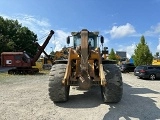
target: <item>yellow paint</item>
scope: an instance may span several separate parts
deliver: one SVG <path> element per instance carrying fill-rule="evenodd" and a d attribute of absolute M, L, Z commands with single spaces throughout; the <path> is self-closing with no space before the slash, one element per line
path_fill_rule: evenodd
<path fill-rule="evenodd" d="M 37 69 L 42 70 L 43 69 L 44 59 L 45 58 L 41 58 L 36 61 L 36 65 L 34 66 L 31 67 L 33 68 L 39 68 Z"/>
<path fill-rule="evenodd" d="M 152 65 L 160 65 L 160 60 L 153 60 L 152 63 Z"/>
<path fill-rule="evenodd" d="M 43 65 L 42 62 L 36 62 L 36 66 L 32 66 L 32 68 L 39 68 L 37 69 L 41 70 L 43 69 Z"/>

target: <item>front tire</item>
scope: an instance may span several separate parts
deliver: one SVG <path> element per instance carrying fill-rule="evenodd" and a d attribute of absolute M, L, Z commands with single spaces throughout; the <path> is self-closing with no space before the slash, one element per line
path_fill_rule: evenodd
<path fill-rule="evenodd" d="M 116 103 L 120 101 L 122 97 L 123 91 L 123 85 L 121 72 L 118 67 L 114 64 L 104 64 L 103 67 L 104 68 L 104 72 L 107 84 L 106 86 L 101 86 L 101 90 L 102 98 L 105 103 Z"/>
<path fill-rule="evenodd" d="M 69 96 L 69 94 L 70 86 L 64 85 L 63 86 L 62 81 L 64 77 L 66 68 L 66 64 L 56 64 L 54 65 L 53 65 L 49 75 L 49 93 L 50 99 L 54 102 L 64 102 L 68 100 Z"/>

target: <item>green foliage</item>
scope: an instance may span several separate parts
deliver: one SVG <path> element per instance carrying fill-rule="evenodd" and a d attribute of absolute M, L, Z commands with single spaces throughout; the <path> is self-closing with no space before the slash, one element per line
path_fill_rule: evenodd
<path fill-rule="evenodd" d="M 135 50 L 134 51 L 134 55 L 131 57 L 133 57 L 135 66 L 142 65 L 147 65 L 152 64 L 153 57 L 151 52 L 150 51 L 148 46 L 146 42 L 145 43 L 145 39 L 143 35 L 140 40 L 140 43 L 137 45 Z"/>
<path fill-rule="evenodd" d="M 26 51 L 28 55 L 30 55 L 32 57 L 36 54 L 37 50 L 37 46 L 32 43 L 35 43 L 37 40 L 37 35 L 35 34 L 26 27 L 22 27 L 22 25 L 17 22 L 19 21 L 15 20 L 16 21 L 12 20 L 4 19 L 4 18 L 0 16 L 0 53 L 5 52 L 22 51 Z"/>
<path fill-rule="evenodd" d="M 155 56 L 158 60 L 159 56 L 159 52 L 156 52 Z"/>
<path fill-rule="evenodd" d="M 113 48 L 112 48 L 110 53 L 108 57 L 109 57 L 110 60 L 117 60 L 117 58 Z"/>

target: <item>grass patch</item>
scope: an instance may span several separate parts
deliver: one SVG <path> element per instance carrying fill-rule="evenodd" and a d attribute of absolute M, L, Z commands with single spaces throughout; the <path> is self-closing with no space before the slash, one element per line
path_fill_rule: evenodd
<path fill-rule="evenodd" d="M 27 75 L 29 74 L 25 75 L 17 75 L 19 74 L 15 75 L 11 75 L 7 73 L 9 72 L 6 72 L 0 73 L 0 84 L 8 84 L 17 83 L 18 81 L 18 83 L 26 81 L 30 81 L 31 79 L 31 81 L 35 79 L 37 79 L 37 80 L 42 78 L 43 76 L 47 76 L 43 78 L 46 78 L 46 80 L 48 75 L 49 77 L 49 74 L 50 70 L 43 70 L 38 73 L 33 75 Z"/>

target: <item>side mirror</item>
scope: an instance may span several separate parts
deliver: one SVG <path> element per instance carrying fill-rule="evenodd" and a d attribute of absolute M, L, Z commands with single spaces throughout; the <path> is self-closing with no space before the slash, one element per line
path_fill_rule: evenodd
<path fill-rule="evenodd" d="M 70 45 L 70 37 L 68 36 L 66 41 L 68 45 L 69 43 Z"/>
<path fill-rule="evenodd" d="M 100 38 L 101 43 L 103 44 L 104 42 L 104 37 L 102 35 Z"/>

